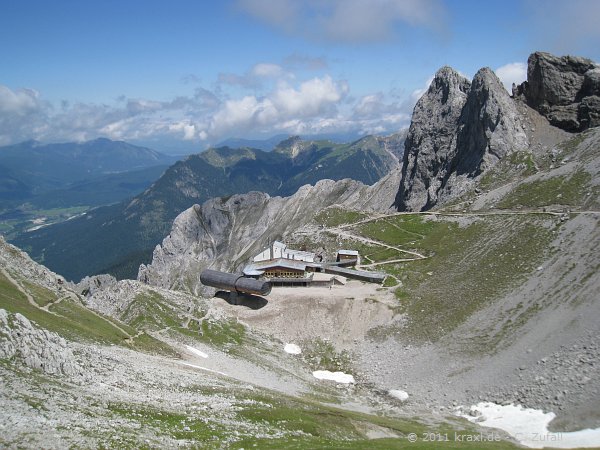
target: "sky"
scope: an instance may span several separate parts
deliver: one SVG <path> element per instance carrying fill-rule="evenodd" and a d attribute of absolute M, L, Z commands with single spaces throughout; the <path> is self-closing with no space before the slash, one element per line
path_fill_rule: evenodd
<path fill-rule="evenodd" d="M 142 144 L 171 153 L 199 151 L 229 138 L 261 139 L 280 134 L 360 136 L 366 134 L 391 134 L 409 125 L 412 108 L 440 66 L 449 65 L 470 79 L 482 67 L 491 67 L 507 87 L 526 78 L 527 57 L 536 50 L 583 56 L 600 62 L 600 0 L 507 0 L 503 1 L 465 0 L 168 0 L 0 0 L 0 146 L 33 139 L 43 142 L 84 141 L 102 137 Z"/>

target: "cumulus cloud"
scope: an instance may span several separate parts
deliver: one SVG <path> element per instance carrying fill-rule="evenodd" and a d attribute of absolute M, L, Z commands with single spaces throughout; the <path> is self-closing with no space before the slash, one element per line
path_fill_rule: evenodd
<path fill-rule="evenodd" d="M 518 85 L 527 79 L 527 64 L 519 62 L 514 62 L 502 66 L 496 69 L 495 72 L 498 77 L 502 82 L 504 86 L 510 94 L 512 91 L 512 84 L 514 83 Z"/>
<path fill-rule="evenodd" d="M 69 141 L 81 141 L 102 137 L 118 140 L 187 141 L 207 145 L 232 136 L 255 136 L 267 134 L 288 133 L 308 134 L 350 132 L 374 133 L 393 132 L 407 124 L 410 112 L 398 98 L 382 92 L 365 95 L 357 99 L 350 95 L 350 87 L 345 80 L 336 80 L 329 75 L 325 75 L 299 80 L 291 76 L 283 64 L 261 63 L 250 68 L 244 75 L 270 81 L 260 93 L 233 96 L 217 84 L 215 91 L 198 87 L 189 95 L 179 96 L 167 101 L 122 96 L 110 104 L 105 104 L 64 101 L 55 106 L 43 100 L 42 95 L 35 90 L 25 89 L 14 90 L 0 84 L 0 146 L 34 138 L 46 142 Z"/>
<path fill-rule="evenodd" d="M 32 89 L 23 89 L 13 90 L 6 86 L 0 85 L 0 145 L 5 145 L 13 142 L 16 140 L 22 140 L 31 139 L 31 133 L 39 134 L 43 132 L 47 125 L 45 119 L 46 112 L 49 106 L 41 100 L 39 93 Z"/>
<path fill-rule="evenodd" d="M 9 114 L 26 115 L 37 110 L 40 106 L 39 99 L 39 94 L 37 91 L 30 89 L 22 89 L 14 91 L 5 86 L 0 86 L 0 114 Z"/>
<path fill-rule="evenodd" d="M 352 116 L 356 123 L 361 134 L 378 134 L 400 129 L 408 124 L 410 120 L 410 111 L 414 105 L 412 102 L 386 101 L 387 97 L 383 92 L 373 93 L 362 97 L 356 102 Z"/>
<path fill-rule="evenodd" d="M 421 27 L 433 30 L 440 30 L 444 28 L 447 13 L 441 0 L 310 0 L 303 2 L 291 0 L 279 0 L 275 2 L 267 0 L 238 0 L 237 5 L 240 10 L 266 23 L 287 33 L 298 34 L 307 37 L 316 37 L 339 42 L 368 42 L 381 41 L 393 36 L 398 26 L 406 26 Z"/>
<path fill-rule="evenodd" d="M 281 86 L 273 95 L 273 101 L 277 108 L 289 116 L 294 115 L 302 117 L 313 115 L 323 112 L 323 110 L 339 102 L 347 93 L 349 89 L 346 82 L 334 82 L 332 78 L 328 75 L 322 78 L 315 78 L 301 83 L 298 89 L 286 86 Z"/>
<path fill-rule="evenodd" d="M 322 78 L 314 78 L 303 82 L 296 88 L 282 83 L 272 92 L 261 98 L 254 96 L 245 96 L 241 99 L 227 100 L 214 116 L 210 128 L 210 132 L 217 135 L 221 135 L 236 130 L 248 130 L 252 128 L 262 130 L 269 127 L 281 128 L 283 123 L 294 119 L 310 117 L 333 112 L 340 101 L 348 92 L 347 82 L 335 82 L 329 75 Z"/>

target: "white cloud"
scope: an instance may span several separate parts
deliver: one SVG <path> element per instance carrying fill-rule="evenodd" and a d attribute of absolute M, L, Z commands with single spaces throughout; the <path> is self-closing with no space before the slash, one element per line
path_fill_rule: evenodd
<path fill-rule="evenodd" d="M 184 122 L 179 122 L 169 125 L 169 131 L 183 132 L 183 140 L 188 141 L 194 140 L 197 136 L 196 126 L 192 123 L 183 121 Z M 197 134 L 200 135 L 200 133 Z"/>
<path fill-rule="evenodd" d="M 30 89 L 22 89 L 14 91 L 5 86 L 0 85 L 0 114 L 14 114 L 23 115 L 28 114 L 36 110 L 40 107 L 39 100 L 39 94 L 37 91 Z"/>
<path fill-rule="evenodd" d="M 322 38 L 338 42 L 369 42 L 385 40 L 392 36 L 398 26 L 407 26 L 421 27 L 433 30 L 440 30 L 444 28 L 446 10 L 441 0 L 310 0 L 302 2 L 290 0 L 279 0 L 274 2 L 269 0 L 238 0 L 237 4 L 239 9 L 289 34 L 296 34 L 310 38 Z"/>
<path fill-rule="evenodd" d="M 398 101 L 388 102 L 388 96 L 381 92 L 366 95 L 359 99 L 354 108 L 354 113 L 352 116 L 354 123 L 353 125 L 359 129 L 361 134 L 377 134 L 396 131 L 407 125 L 410 120 L 410 112 L 415 103 L 398 102 Z"/>
<path fill-rule="evenodd" d="M 308 116 L 317 114 L 321 112 L 326 108 L 339 102 L 348 91 L 348 85 L 344 82 L 334 82 L 330 76 L 326 76 L 322 78 L 316 78 L 303 82 L 298 89 L 287 87 L 281 87 L 273 94 L 273 101 L 277 109 L 288 115 Z"/>
<path fill-rule="evenodd" d="M 275 78 L 284 75 L 284 71 L 282 67 L 276 64 L 268 63 L 259 63 L 254 66 L 251 70 L 251 74 L 255 76 L 260 77 Z"/>
<path fill-rule="evenodd" d="M 503 84 L 509 93 L 512 93 L 512 84 L 514 83 L 518 85 L 527 79 L 527 64 L 519 62 L 514 62 L 502 66 L 495 70 L 496 74 Z"/>
<path fill-rule="evenodd" d="M 344 82 L 335 82 L 329 75 L 322 78 L 314 78 L 301 83 L 298 88 L 291 87 L 282 82 L 275 90 L 264 97 L 246 96 L 240 99 L 226 101 L 213 117 L 210 128 L 210 134 L 219 135 L 254 128 L 264 129 L 269 127 L 280 128 L 282 123 L 299 118 L 308 118 L 334 111 L 337 105 L 348 92 L 348 85 Z"/>
<path fill-rule="evenodd" d="M 358 117 L 372 117 L 375 115 L 379 115 L 386 109 L 386 105 L 384 105 L 384 95 L 380 92 L 378 93 L 366 95 L 360 98 L 354 109 L 355 113 Z"/>
<path fill-rule="evenodd" d="M 392 132 L 405 125 L 408 115 L 405 105 L 399 99 L 381 92 L 366 95 L 356 99 L 350 96 L 350 87 L 345 80 L 334 80 L 329 74 L 298 81 L 288 75 L 281 65 L 261 63 L 252 67 L 248 72 L 269 79 L 270 89 L 261 94 L 234 96 L 221 89 L 213 91 L 197 87 L 190 96 L 180 96 L 168 101 L 121 97 L 111 104 L 71 103 L 63 101 L 57 108 L 45 102 L 41 94 L 29 89 L 13 90 L 0 84 L 0 145 L 6 145 L 29 139 L 35 139 L 45 142 L 80 141 L 103 137 L 119 140 L 171 140 L 213 143 L 228 137 L 249 137 L 268 134 L 287 133 L 312 134 L 330 132 Z"/>
<path fill-rule="evenodd" d="M 21 140 L 25 140 L 33 138 L 36 134 L 43 133 L 47 126 L 45 118 L 46 110 L 50 107 L 41 100 L 38 92 L 32 89 L 23 89 L 13 90 L 6 86 L 0 85 L 0 145 L 6 145 Z"/>

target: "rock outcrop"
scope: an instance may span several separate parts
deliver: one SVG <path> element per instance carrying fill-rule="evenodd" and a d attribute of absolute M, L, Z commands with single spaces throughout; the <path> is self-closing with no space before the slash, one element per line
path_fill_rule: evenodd
<path fill-rule="evenodd" d="M 450 67 L 443 67 L 436 74 L 427 92 L 419 100 L 414 109 L 411 123 L 405 144 L 402 169 L 402 183 L 396 198 L 396 204 L 399 210 L 419 210 L 434 203 L 441 186 L 444 176 L 437 176 L 450 172 L 449 162 L 455 157 L 457 127 L 470 87 L 470 82 Z"/>
<path fill-rule="evenodd" d="M 86 297 L 93 296 L 96 292 L 100 292 L 106 290 L 107 288 L 117 284 L 116 278 L 111 275 L 107 274 L 100 274 L 102 275 L 87 276 L 78 283 L 74 285 L 74 290 L 78 293 Z"/>
<path fill-rule="evenodd" d="M 278 239 L 311 221 L 313 217 L 325 208 L 334 205 L 363 210 L 380 211 L 390 211 L 393 196 L 397 189 L 400 172 L 396 170 L 371 187 L 350 179 L 338 181 L 321 180 L 314 186 L 306 185 L 300 188 L 297 193 L 289 197 L 271 197 L 266 193 L 255 192 L 223 198 L 213 198 L 201 205 L 195 205 L 180 214 L 174 221 L 171 233 L 154 251 L 151 265 L 140 265 L 138 280 L 153 286 L 178 289 L 196 294 L 204 293 L 204 288 L 199 280 L 199 273 L 206 268 L 229 271 L 237 271 L 263 248 L 274 240 Z"/>
<path fill-rule="evenodd" d="M 37 369 L 52 375 L 74 375 L 80 371 L 73 354 L 66 341 L 55 333 L 38 328 L 20 313 L 12 314 L 0 308 L 0 359 L 16 361 L 34 369 Z"/>
<path fill-rule="evenodd" d="M 569 56 L 558 57 L 545 52 L 537 52 L 530 55 L 528 62 L 527 81 L 518 86 L 513 88 L 513 96 L 518 97 L 523 97 L 529 106 L 535 109 L 547 118 L 551 124 L 565 130 L 573 132 L 580 131 L 600 125 L 600 66 L 591 60 L 585 58 Z"/>
<path fill-rule="evenodd" d="M 438 203 L 463 191 L 470 180 L 478 175 L 509 153 L 527 148 L 528 141 L 515 105 L 498 78 L 489 68 L 482 68 L 475 76 L 472 83 L 449 67 L 444 67 L 438 71 L 428 90 L 416 104 L 405 146 L 402 170 L 402 182 L 396 197 L 395 206 L 401 211 L 407 210 L 411 211 L 428 210 Z"/>

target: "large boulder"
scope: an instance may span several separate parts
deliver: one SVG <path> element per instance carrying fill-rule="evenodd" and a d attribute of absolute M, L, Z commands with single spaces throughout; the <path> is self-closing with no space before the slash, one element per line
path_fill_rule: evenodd
<path fill-rule="evenodd" d="M 600 66 L 592 60 L 586 58 L 569 56 L 558 57 L 544 52 L 535 52 L 528 58 L 528 67 L 527 80 L 515 90 L 515 94 L 523 95 L 528 105 L 534 108 L 548 119 L 551 124 L 567 131 L 575 132 L 584 130 L 590 127 L 598 126 L 597 118 L 600 112 L 597 108 L 597 101 L 588 98 L 600 95 Z"/>

